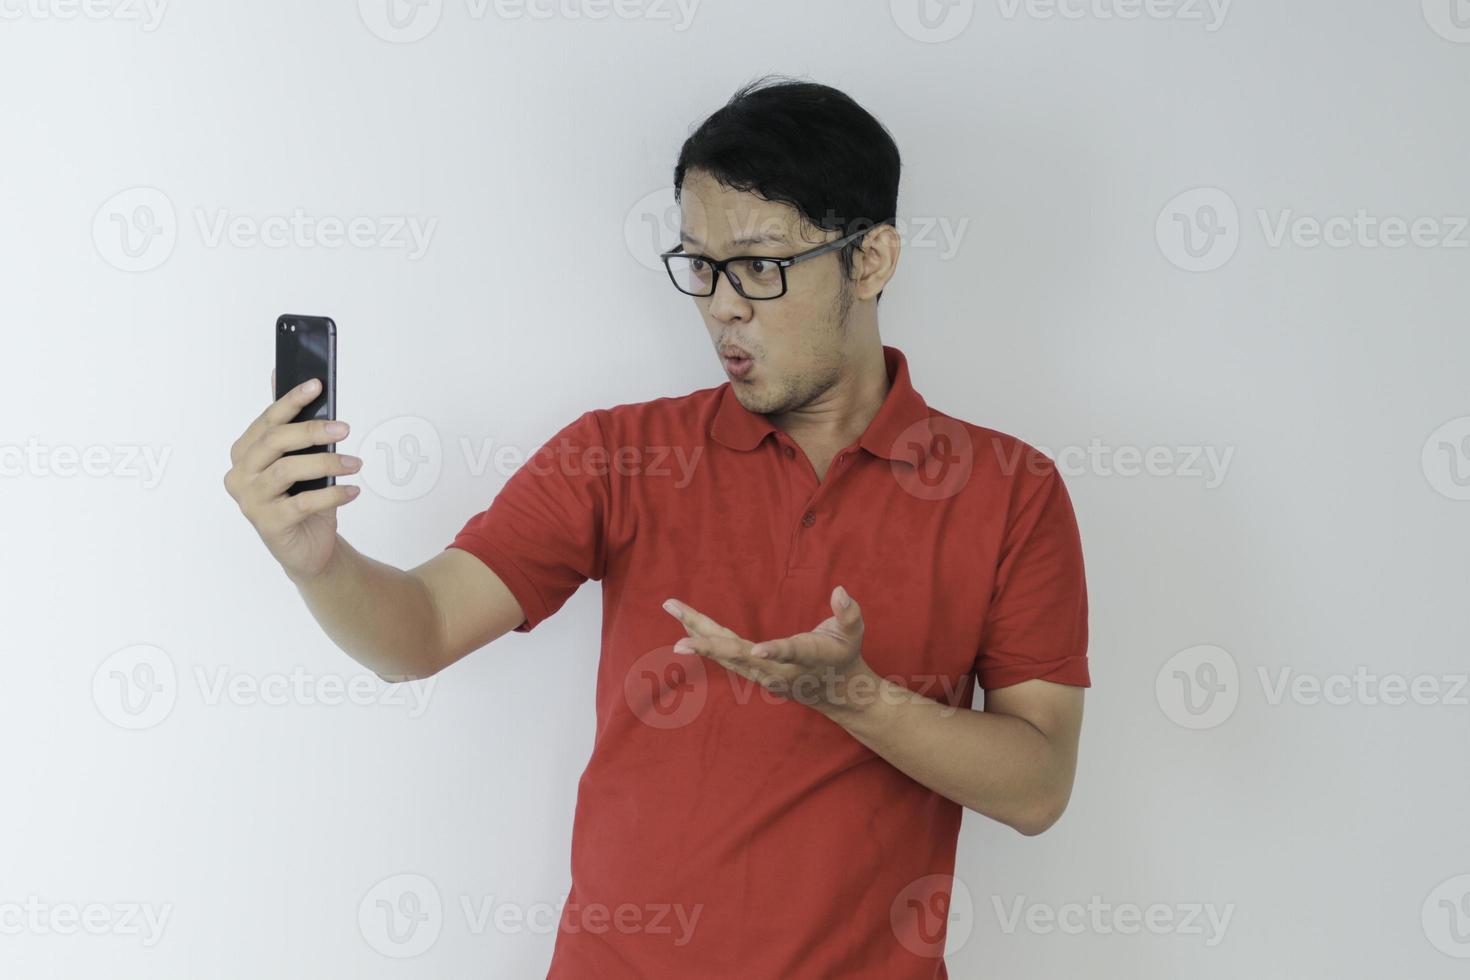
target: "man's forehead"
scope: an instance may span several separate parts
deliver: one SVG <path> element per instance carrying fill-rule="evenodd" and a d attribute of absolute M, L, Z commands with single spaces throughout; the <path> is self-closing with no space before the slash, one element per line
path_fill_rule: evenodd
<path fill-rule="evenodd" d="M 790 204 L 768 200 L 751 191 L 739 191 L 719 183 L 699 173 L 687 179 L 680 195 L 680 237 L 684 244 L 698 246 L 714 243 L 735 247 L 762 245 L 791 246 L 800 239 L 799 226 L 803 223 L 800 214 Z"/>

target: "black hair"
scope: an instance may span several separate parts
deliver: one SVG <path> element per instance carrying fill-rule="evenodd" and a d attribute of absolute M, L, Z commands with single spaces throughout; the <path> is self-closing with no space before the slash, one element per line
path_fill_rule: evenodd
<path fill-rule="evenodd" d="M 822 84 L 768 74 L 740 87 L 725 105 L 704 120 L 682 146 L 674 172 L 674 198 L 679 201 L 684 178 L 690 170 L 704 171 L 724 186 L 793 207 L 810 225 L 845 235 L 895 221 L 901 164 L 898 148 L 890 133 L 875 117 L 840 90 Z M 851 275 L 856 241 L 839 250 L 843 272 Z"/>

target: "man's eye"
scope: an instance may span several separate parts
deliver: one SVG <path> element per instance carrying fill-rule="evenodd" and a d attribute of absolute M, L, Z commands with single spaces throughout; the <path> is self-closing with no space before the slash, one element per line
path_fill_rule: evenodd
<path fill-rule="evenodd" d="M 698 259 L 693 259 L 690 263 L 693 270 L 702 274 L 707 268 L 705 261 Z"/>
<path fill-rule="evenodd" d="M 769 281 L 779 278 L 778 266 L 774 261 L 759 259 L 751 259 L 743 261 L 740 266 L 742 274 L 753 280 L 762 281 Z"/>

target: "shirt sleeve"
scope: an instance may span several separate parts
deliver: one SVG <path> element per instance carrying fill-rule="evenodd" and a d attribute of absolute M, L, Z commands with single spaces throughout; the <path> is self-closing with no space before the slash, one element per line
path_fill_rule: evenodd
<path fill-rule="evenodd" d="M 610 487 L 607 466 L 596 463 L 607 458 L 604 436 L 596 411 L 588 411 L 548 440 L 510 477 L 487 509 L 470 518 L 449 545 L 474 554 L 501 578 L 521 606 L 526 618 L 514 631 L 527 632 L 558 610 L 586 579 L 600 580 L 605 572 Z"/>
<path fill-rule="evenodd" d="M 1041 456 L 1044 465 L 1036 479 L 1018 481 L 1015 493 L 1021 498 L 1011 514 L 1002 544 L 990 603 L 974 668 L 979 687 L 987 690 L 1005 687 L 1031 679 L 1042 679 L 1061 684 L 1089 687 L 1087 596 L 1080 536 L 1070 497 L 1054 464 Z"/>

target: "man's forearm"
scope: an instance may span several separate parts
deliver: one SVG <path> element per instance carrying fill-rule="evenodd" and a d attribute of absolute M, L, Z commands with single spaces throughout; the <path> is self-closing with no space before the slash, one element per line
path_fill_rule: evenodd
<path fill-rule="evenodd" d="M 331 559 L 322 573 L 309 579 L 292 579 L 311 612 L 331 640 L 345 652 L 384 679 L 394 681 L 430 676 L 442 666 L 438 661 L 439 616 L 426 585 L 412 574 L 368 557 L 355 550 L 339 534 Z"/>
<path fill-rule="evenodd" d="M 849 690 L 839 706 L 823 705 L 818 709 L 887 761 L 932 791 L 1031 836 L 1046 830 L 1060 816 L 1070 794 L 1072 771 L 1044 733 L 1021 717 L 952 706 L 921 695 L 870 672 L 859 682 L 849 681 Z"/>

